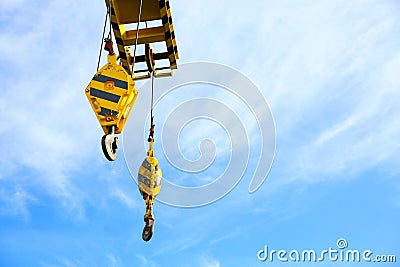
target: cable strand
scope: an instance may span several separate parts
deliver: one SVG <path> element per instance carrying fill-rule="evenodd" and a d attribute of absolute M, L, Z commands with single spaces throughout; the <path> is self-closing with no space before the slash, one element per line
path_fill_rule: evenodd
<path fill-rule="evenodd" d="M 101 61 L 101 57 L 103 46 L 104 39 L 105 33 L 108 17 L 108 9 L 107 11 L 104 24 L 103 31 L 102 35 L 100 48 L 98 60 L 96 72 L 99 70 L 100 62 Z"/>
<path fill-rule="evenodd" d="M 108 3 L 108 7 L 109 23 L 110 23 L 109 28 L 109 33 L 108 38 L 111 39 L 112 37 L 112 28 L 111 13 L 111 0 L 109 0 Z"/>
<path fill-rule="evenodd" d="M 140 2 L 138 18 L 137 26 L 136 31 L 136 36 L 134 50 L 132 66 L 132 71 L 131 69 L 132 74 L 132 78 L 134 75 L 134 67 L 135 63 L 136 53 L 138 42 L 139 26 L 140 26 L 141 18 L 142 8 L 143 0 L 140 1 Z"/>

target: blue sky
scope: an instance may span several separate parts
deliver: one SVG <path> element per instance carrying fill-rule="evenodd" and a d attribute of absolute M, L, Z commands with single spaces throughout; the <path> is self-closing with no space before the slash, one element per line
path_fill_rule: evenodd
<path fill-rule="evenodd" d="M 205 267 L 228 266 L 342 266 L 341 262 L 299 263 L 259 262 L 256 253 L 266 245 L 273 249 L 297 250 L 312 249 L 319 251 L 335 246 L 338 238 L 346 238 L 350 249 L 370 250 L 377 254 L 394 254 L 400 261 L 400 166 L 400 75 L 400 7 L 398 1 L 224 1 L 194 1 L 172 0 L 171 5 L 181 62 L 208 61 L 228 65 L 247 75 L 260 89 L 271 107 L 276 127 L 276 153 L 273 165 L 267 179 L 257 192 L 249 195 L 248 188 L 257 160 L 257 153 L 252 157 L 242 180 L 228 195 L 213 204 L 197 208 L 177 208 L 156 202 L 156 233 L 148 244 L 141 240 L 143 204 L 123 157 L 111 163 L 104 159 L 99 143 L 102 132 L 83 92 L 95 71 L 105 13 L 104 1 L 52 1 L 2 0 L 0 4 L 0 78 L 2 82 L 0 105 L 3 121 L 0 127 L 1 148 L 0 167 L 0 266 L 74 267 L 79 266 L 196 266 Z M 216 161 L 204 174 L 196 174 L 196 178 L 207 182 L 213 174 L 224 172 L 229 147 L 224 130 L 212 122 L 209 127 L 217 147 Z M 208 134 L 203 132 L 191 139 L 188 133 L 180 142 L 182 152 L 191 160 L 199 156 L 193 146 Z M 180 173 L 160 154 L 165 179 Z M 185 174 L 177 183 L 189 186 L 197 185 L 190 174 Z M 257 134 L 249 127 L 250 147 L 257 148 Z M 225 93 L 206 88 L 203 92 L 223 100 Z M 189 133 L 199 132 L 203 125 L 195 123 L 184 129 Z M 242 105 L 226 97 L 229 106 L 242 110 Z M 166 98 L 162 107 L 175 106 L 176 100 Z M 399 263 L 376 264 L 394 266 Z"/>

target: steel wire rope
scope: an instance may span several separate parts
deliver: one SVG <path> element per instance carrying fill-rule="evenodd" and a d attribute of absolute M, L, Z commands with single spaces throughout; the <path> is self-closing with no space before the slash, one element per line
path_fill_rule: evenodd
<path fill-rule="evenodd" d="M 152 71 L 150 72 L 151 78 L 151 109 L 150 120 L 151 118 L 150 125 L 151 128 L 154 132 L 154 128 L 153 127 L 155 126 L 154 123 L 153 108 L 154 110 L 154 71 Z M 154 136 L 152 136 L 153 138 L 154 141 Z"/>
<path fill-rule="evenodd" d="M 134 67 L 135 63 L 136 53 L 138 42 L 139 29 L 141 17 L 142 9 L 143 0 L 140 0 L 140 4 L 139 9 L 138 19 L 136 31 L 136 36 L 134 50 L 132 66 L 131 75 L 133 79 L 134 73 Z"/>
<path fill-rule="evenodd" d="M 100 49 L 98 59 L 97 67 L 96 72 L 99 70 L 100 63 L 103 46 L 105 33 L 105 32 L 107 24 L 109 10 L 107 8 L 107 11 L 104 24 L 102 36 L 101 41 Z"/>
<path fill-rule="evenodd" d="M 100 65 L 101 57 L 103 46 L 105 33 L 108 19 L 109 19 L 110 24 L 109 27 L 108 39 L 112 40 L 111 39 L 112 30 L 111 13 L 111 0 L 109 0 L 104 24 L 103 29 L 99 54 L 97 66 L 96 73 L 99 69 Z"/>

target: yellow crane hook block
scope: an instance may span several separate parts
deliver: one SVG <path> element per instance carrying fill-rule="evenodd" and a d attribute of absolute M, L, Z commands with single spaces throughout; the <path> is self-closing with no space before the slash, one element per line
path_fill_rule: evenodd
<path fill-rule="evenodd" d="M 158 164 L 158 160 L 152 156 L 148 156 L 142 163 L 139 169 L 138 176 L 138 185 L 141 192 L 154 197 L 160 192 L 162 179 L 162 172 Z"/>
<path fill-rule="evenodd" d="M 143 241 L 149 241 L 153 235 L 154 229 L 154 223 L 153 206 L 155 198 L 158 194 L 160 192 L 162 179 L 162 172 L 158 164 L 158 160 L 154 157 L 152 147 L 152 141 L 150 144 L 150 149 L 147 156 L 141 165 L 139 169 L 138 176 L 138 186 L 146 205 L 146 212 L 144 216 L 145 226 L 143 230 L 142 237 Z"/>
<path fill-rule="evenodd" d="M 105 134 L 111 134 L 111 128 L 113 128 L 115 134 L 121 133 L 129 116 L 138 95 L 138 92 L 135 87 L 135 83 L 131 77 L 121 65 L 117 64 L 116 53 L 108 54 L 108 63 L 101 68 L 94 76 L 85 90 L 85 93 L 96 116 Z"/>

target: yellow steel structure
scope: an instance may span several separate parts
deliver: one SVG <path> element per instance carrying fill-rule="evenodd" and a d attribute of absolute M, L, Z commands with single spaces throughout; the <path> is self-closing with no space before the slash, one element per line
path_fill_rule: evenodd
<path fill-rule="evenodd" d="M 164 43 L 164 49 L 159 48 L 159 51 L 151 51 L 150 59 L 146 54 L 139 55 L 135 55 L 135 63 L 145 62 L 153 66 L 154 76 L 157 77 L 171 75 L 172 71 L 177 68 L 177 60 L 179 57 L 171 14 L 169 0 L 143 0 L 139 28 L 131 29 L 132 25 L 137 26 L 139 19 L 140 1 L 136 0 L 105 0 L 106 4 L 111 4 L 111 23 L 116 41 L 120 60 L 123 67 L 130 74 L 134 80 L 138 79 L 149 78 L 148 68 L 140 69 L 135 69 L 132 74 L 131 66 L 133 62 L 133 58 L 130 51 L 130 46 L 137 44 L 138 45 L 154 43 Z"/>
<path fill-rule="evenodd" d="M 128 118 L 131 112 L 138 95 L 134 81 L 121 65 L 117 64 L 116 59 L 116 54 L 108 54 L 108 63 L 99 70 L 94 76 L 85 90 L 85 93 L 90 103 L 105 134 L 111 134 L 110 127 L 115 126 L 115 134 L 121 133 Z"/>

